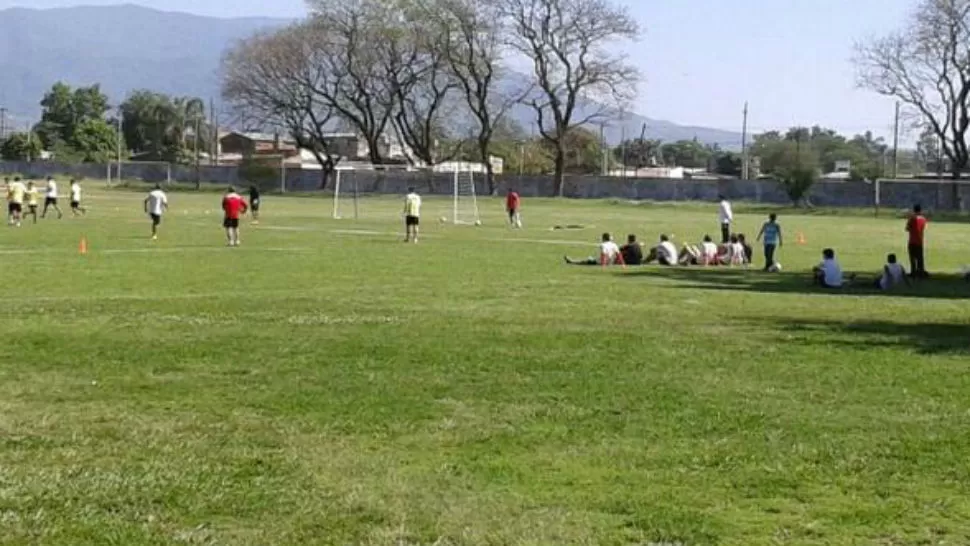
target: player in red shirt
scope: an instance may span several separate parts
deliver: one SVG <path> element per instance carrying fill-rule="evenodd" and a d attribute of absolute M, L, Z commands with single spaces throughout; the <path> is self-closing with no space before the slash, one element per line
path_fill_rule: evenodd
<path fill-rule="evenodd" d="M 239 246 L 240 242 L 239 237 L 239 223 L 240 217 L 246 214 L 248 207 L 244 199 L 230 186 L 222 201 L 222 208 L 224 212 L 224 220 L 223 225 L 226 230 L 227 238 L 229 246 Z"/>
<path fill-rule="evenodd" d="M 519 212 L 521 201 L 519 194 L 515 190 L 510 188 L 508 191 L 506 201 L 506 209 L 509 216 L 510 224 L 515 228 L 521 228 L 522 226 L 521 217 Z"/>
<path fill-rule="evenodd" d="M 908 246 L 908 250 L 911 266 L 910 275 L 915 278 L 926 278 L 929 276 L 926 270 L 925 263 L 924 240 L 925 231 L 927 226 L 927 220 L 922 214 L 922 210 L 920 205 L 913 206 L 913 213 L 907 222 L 906 229 L 909 235 Z"/>

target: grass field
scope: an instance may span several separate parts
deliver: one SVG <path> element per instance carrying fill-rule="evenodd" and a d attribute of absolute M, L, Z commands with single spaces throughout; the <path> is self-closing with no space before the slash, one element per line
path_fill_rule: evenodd
<path fill-rule="evenodd" d="M 399 200 L 364 200 L 361 221 L 329 219 L 330 203 L 323 199 L 267 197 L 261 226 L 244 226 L 242 248 L 224 248 L 215 195 L 175 194 L 159 243 L 150 243 L 138 193 L 91 193 L 89 216 L 0 231 L 0 293 L 7 309 L 0 322 L 0 544 L 62 545 L 153 544 L 591 545 L 970 544 L 970 288 L 953 274 L 890 296 L 859 288 L 843 294 L 821 293 L 808 286 L 806 273 L 824 246 L 835 246 L 846 269 L 874 275 L 889 250 L 905 255 L 901 220 L 858 217 L 782 216 L 787 233 L 803 232 L 808 244 L 782 248 L 783 275 L 736 270 L 568 268 L 561 256 L 590 254 L 601 231 L 653 240 L 662 230 L 690 242 L 717 228 L 714 206 L 636 206 L 595 202 L 526 200 L 521 233 L 504 228 L 500 200 L 483 200 L 484 227 L 453 227 L 427 221 L 448 213 L 448 201 L 427 201 L 425 235 L 419 246 L 400 243 Z M 932 223 L 929 233 L 931 271 L 954 274 L 970 257 L 967 224 Z M 741 216 L 740 226 L 754 235 L 763 217 Z M 550 231 L 550 225 L 582 222 L 583 231 Z M 86 256 L 76 252 L 81 235 L 90 243 Z"/>

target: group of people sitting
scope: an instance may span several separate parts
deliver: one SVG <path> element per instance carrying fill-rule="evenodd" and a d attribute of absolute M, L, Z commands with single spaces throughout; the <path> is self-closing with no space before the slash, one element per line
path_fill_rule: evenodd
<path fill-rule="evenodd" d="M 629 235 L 626 244 L 621 247 L 614 242 L 611 233 L 604 233 L 601 240 L 599 257 L 590 257 L 583 259 L 564 258 L 566 263 L 574 265 L 645 265 L 656 263 L 666 266 L 689 266 L 693 265 L 706 266 L 741 266 L 750 264 L 753 257 L 753 249 L 747 242 L 744 234 L 732 235 L 726 243 L 715 244 L 710 236 L 706 235 L 698 245 L 686 244 L 679 250 L 667 234 L 662 234 L 657 245 L 647 249 L 633 234 Z"/>

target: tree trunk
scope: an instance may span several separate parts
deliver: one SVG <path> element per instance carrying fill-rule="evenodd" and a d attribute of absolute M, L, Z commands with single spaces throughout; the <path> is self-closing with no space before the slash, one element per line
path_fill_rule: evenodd
<path fill-rule="evenodd" d="M 483 139 L 479 139 L 479 151 L 480 159 L 485 167 L 486 171 L 486 181 L 489 195 L 494 196 L 497 190 L 495 182 L 495 177 L 494 170 L 491 163 L 489 155 L 489 142 Z"/>
<path fill-rule="evenodd" d="M 319 189 L 324 190 L 326 189 L 329 181 L 330 176 L 333 170 L 331 166 L 324 165 L 321 170 L 321 173 Z"/>
<path fill-rule="evenodd" d="M 560 147 L 556 153 L 555 161 L 554 180 L 554 186 L 553 197 L 563 197 L 564 193 L 564 182 L 566 158 L 565 152 Z"/>

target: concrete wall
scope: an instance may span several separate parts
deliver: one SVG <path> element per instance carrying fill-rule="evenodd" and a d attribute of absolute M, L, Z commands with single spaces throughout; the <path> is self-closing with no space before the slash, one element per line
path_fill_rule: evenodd
<path fill-rule="evenodd" d="M 677 201 L 697 200 L 714 201 L 722 194 L 733 200 L 786 205 L 790 200 L 777 182 L 770 180 L 747 181 L 743 180 L 703 181 L 659 179 L 624 179 L 590 176 L 567 177 L 564 189 L 565 196 L 571 198 L 609 198 L 630 200 Z M 918 202 L 930 210 L 970 210 L 970 181 L 960 183 L 928 181 L 884 181 L 879 184 L 880 206 L 888 208 L 907 208 Z M 453 175 L 444 173 L 389 171 L 385 173 L 370 171 L 342 171 L 341 176 L 341 191 L 350 194 L 355 188 L 363 194 L 404 194 L 411 185 L 426 194 L 451 195 Z M 816 183 L 810 194 L 811 201 L 818 206 L 874 207 L 876 202 L 876 184 L 826 180 Z M 33 178 L 43 178 L 49 176 L 105 179 L 109 168 L 104 165 L 80 164 L 74 165 L 51 162 L 0 162 L 0 174 L 16 173 Z M 197 169 L 187 166 L 170 166 L 154 163 L 131 163 L 122 165 L 123 178 L 153 182 L 195 182 Z M 502 193 L 509 187 L 513 187 L 524 197 L 551 196 L 553 189 L 552 177 L 507 175 L 498 179 L 498 191 Z M 207 184 L 230 185 L 248 185 L 254 181 L 244 180 L 238 168 L 230 166 L 201 166 L 199 177 Z M 286 175 L 286 192 L 318 192 L 321 182 L 321 171 L 288 169 Z M 257 182 L 266 190 L 279 189 L 280 181 L 276 178 Z M 483 175 L 475 175 L 476 190 L 479 195 L 487 194 Z M 333 190 L 332 176 L 327 188 Z"/>

